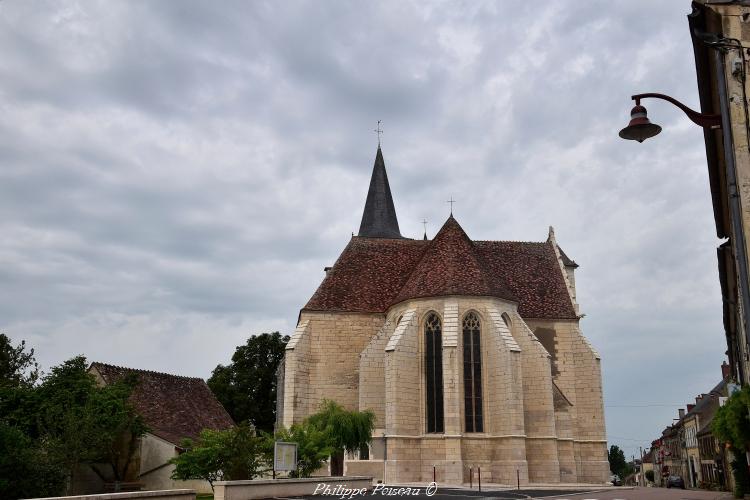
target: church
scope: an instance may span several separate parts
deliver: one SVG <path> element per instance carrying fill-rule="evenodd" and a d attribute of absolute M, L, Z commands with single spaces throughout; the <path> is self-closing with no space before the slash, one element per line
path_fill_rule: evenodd
<path fill-rule="evenodd" d="M 435 480 L 440 484 L 469 483 L 470 470 L 481 469 L 481 482 L 498 484 L 605 483 L 609 476 L 599 355 L 582 334 L 575 285 L 576 263 L 561 250 L 551 227 L 546 242 L 472 241 L 452 214 L 432 239 L 408 239 L 400 232 L 382 153 L 379 145 L 358 235 L 353 236 L 301 312 L 278 373 L 277 421 L 287 427 L 316 412 L 322 399 L 334 400 L 349 409 L 372 410 L 377 418 L 370 449 L 330 462 L 330 474 L 370 475 L 387 483 L 417 483 Z"/>

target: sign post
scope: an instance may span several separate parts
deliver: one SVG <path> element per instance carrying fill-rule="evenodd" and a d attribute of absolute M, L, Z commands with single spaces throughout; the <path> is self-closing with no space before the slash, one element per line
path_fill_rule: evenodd
<path fill-rule="evenodd" d="M 277 441 L 276 440 L 274 448 L 273 477 L 275 480 L 277 471 L 282 472 L 289 472 L 297 470 L 297 443 L 293 443 Z"/>

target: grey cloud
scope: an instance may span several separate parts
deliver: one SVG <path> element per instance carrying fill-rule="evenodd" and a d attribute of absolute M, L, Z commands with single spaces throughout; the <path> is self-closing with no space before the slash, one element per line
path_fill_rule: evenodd
<path fill-rule="evenodd" d="M 715 253 L 716 241 L 700 131 L 686 125 L 679 111 L 658 102 L 648 103 L 650 116 L 665 128 L 660 136 L 639 146 L 618 140 L 616 133 L 626 123 L 633 92 L 660 91 L 697 104 L 694 68 L 686 18 L 690 2 L 512 2 L 414 3 L 224 2 L 26 2 L 7 0 L 0 3 L 0 225 L 0 328 L 14 339 L 27 339 L 47 367 L 75 354 L 128 365 L 205 376 L 251 333 L 278 329 L 290 334 L 300 309 L 358 226 L 375 151 L 375 121 L 385 121 L 384 154 L 403 233 L 421 238 L 421 217 L 429 219 L 428 234 L 433 236 L 448 215 L 447 197 L 456 197 L 455 216 L 474 239 L 544 240 L 551 223 L 564 250 L 581 265 L 577 279 L 584 331 L 602 353 L 609 433 L 629 454 L 669 424 L 676 408 L 616 408 L 612 405 L 654 401 L 687 402 L 716 383 L 724 350 Z"/>

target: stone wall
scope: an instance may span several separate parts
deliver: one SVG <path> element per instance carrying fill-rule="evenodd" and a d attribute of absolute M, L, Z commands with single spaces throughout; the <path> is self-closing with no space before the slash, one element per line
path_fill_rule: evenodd
<path fill-rule="evenodd" d="M 284 421 L 289 425 L 313 412 L 321 398 L 334 399 L 346 407 L 373 410 L 376 416 L 376 442 L 369 459 L 350 462 L 355 471 L 383 468 L 384 479 L 389 482 L 431 482 L 434 472 L 441 483 L 459 483 L 468 478 L 468 467 L 482 467 L 483 481 L 515 485 L 517 474 L 523 484 L 585 481 L 600 484 L 606 481 L 608 472 L 598 356 L 581 334 L 576 321 L 556 322 L 531 320 L 527 323 L 518 315 L 515 304 L 493 298 L 442 297 L 406 301 L 391 308 L 387 315 L 303 313 L 286 351 L 284 386 Z M 425 433 L 423 320 L 431 310 L 440 315 L 442 326 L 444 433 Z M 469 433 L 465 431 L 464 405 L 462 319 L 470 311 L 476 312 L 481 319 L 483 415 L 483 432 Z M 550 355 L 533 333 L 534 328 L 547 328 L 556 356 L 556 373 L 553 380 Z"/>
<path fill-rule="evenodd" d="M 553 381 L 571 405 L 566 411 L 568 415 L 565 419 L 559 418 L 556 424 L 569 427 L 569 431 L 561 430 L 558 435 L 564 438 L 572 438 L 572 446 L 576 464 L 576 480 L 588 483 L 604 483 L 609 475 L 609 466 L 607 461 L 606 432 L 604 418 L 603 395 L 601 376 L 600 356 L 580 331 L 578 320 L 554 321 L 529 319 L 527 323 L 531 329 L 553 330 L 558 369 Z M 569 470 L 570 450 L 571 444 L 558 444 L 558 448 L 565 450 L 567 465 L 561 467 Z"/>
<path fill-rule="evenodd" d="M 339 313 L 304 312 L 300 316 L 300 321 L 286 349 L 285 360 L 283 424 L 287 427 L 302 420 L 316 411 L 324 399 L 333 400 L 350 410 L 359 408 L 359 366 L 360 354 L 384 323 L 384 315 Z"/>

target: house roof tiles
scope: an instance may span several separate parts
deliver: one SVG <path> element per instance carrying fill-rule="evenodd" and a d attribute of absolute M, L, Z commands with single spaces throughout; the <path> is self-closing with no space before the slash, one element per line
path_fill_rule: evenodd
<path fill-rule="evenodd" d="M 151 433 L 177 446 L 183 438 L 196 438 L 203 429 L 225 429 L 234 425 L 233 420 L 215 397 L 203 379 L 135 369 L 94 362 L 90 368 L 96 370 L 107 384 L 121 380 L 129 374 L 137 375 L 139 382 L 131 396 L 131 401 L 137 411 L 144 419 Z"/>

